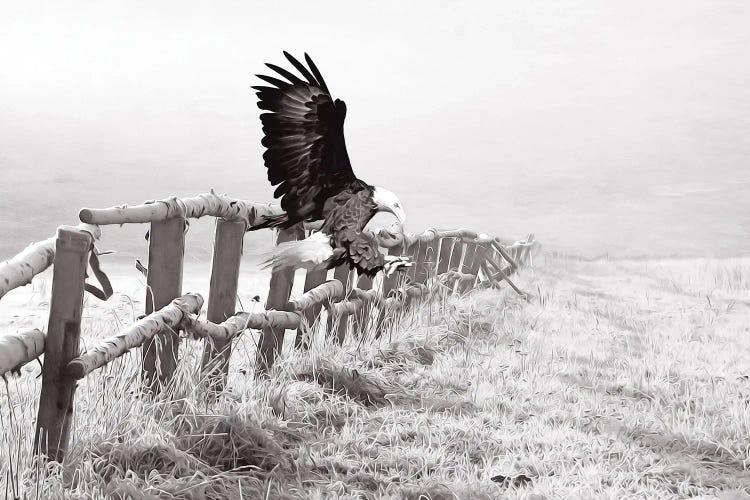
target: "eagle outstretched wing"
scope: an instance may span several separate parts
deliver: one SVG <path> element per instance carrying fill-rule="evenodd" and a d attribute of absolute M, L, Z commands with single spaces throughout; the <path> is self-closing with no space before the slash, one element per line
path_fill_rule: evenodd
<path fill-rule="evenodd" d="M 270 183 L 277 187 L 273 195 L 281 200 L 281 207 L 288 215 L 289 223 L 322 219 L 325 200 L 337 194 L 349 185 L 358 181 L 352 170 L 345 143 L 343 128 L 347 108 L 343 101 L 332 98 L 324 80 L 310 57 L 304 54 L 309 69 L 285 51 L 285 56 L 300 73 L 302 78 L 287 70 L 272 64 L 266 65 L 288 81 L 264 75 L 256 75 L 272 86 L 254 86 L 259 99 L 258 107 L 269 112 L 261 114 L 264 136 L 261 143 L 268 149 L 263 155 Z"/>

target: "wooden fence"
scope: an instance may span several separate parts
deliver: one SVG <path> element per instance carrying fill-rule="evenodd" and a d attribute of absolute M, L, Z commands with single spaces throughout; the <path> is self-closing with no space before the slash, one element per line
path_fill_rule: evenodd
<path fill-rule="evenodd" d="M 265 313 L 236 312 L 235 308 L 244 235 L 263 215 L 280 213 L 278 206 L 245 202 L 210 192 L 191 198 L 173 198 L 132 206 L 80 210 L 81 225 L 59 227 L 56 237 L 34 244 L 0 266 L 0 297 L 31 280 L 54 263 L 48 327 L 46 333 L 39 330 L 0 335 L 0 376 L 17 370 L 44 354 L 35 449 L 52 459 L 61 461 L 66 451 L 77 381 L 136 347 L 142 347 L 142 369 L 144 388 L 155 393 L 171 380 L 177 365 L 179 330 L 194 338 L 206 339 L 201 366 L 216 391 L 225 385 L 232 340 L 247 329 L 261 330 L 257 353 L 256 376 L 267 374 L 282 348 L 286 330 L 297 330 L 295 346 L 306 347 L 311 327 L 325 308 L 329 334 L 342 343 L 351 327 L 357 333 L 366 328 L 370 318 L 377 318 L 377 331 L 385 329 L 392 312 L 400 310 L 438 290 L 464 293 L 476 287 L 498 287 L 505 283 L 522 293 L 508 277 L 529 259 L 535 242 L 531 234 L 526 240 L 507 245 L 497 238 L 464 229 L 450 231 L 428 230 L 420 235 L 382 229 L 378 234 L 381 246 L 392 255 L 409 255 L 415 263 L 406 274 L 385 277 L 376 289 L 372 280 L 349 270 L 347 266 L 336 268 L 330 281 L 325 270 L 307 271 L 302 297 L 290 301 L 295 271 L 273 269 Z M 150 223 L 145 316 L 130 326 L 80 352 L 80 331 L 84 292 L 92 286 L 85 283 L 87 267 L 103 224 Z M 206 321 L 197 318 L 205 302 L 199 294 L 182 292 L 183 262 L 186 220 L 206 216 L 217 217 Z M 276 243 L 303 238 L 311 226 L 278 231 Z"/>

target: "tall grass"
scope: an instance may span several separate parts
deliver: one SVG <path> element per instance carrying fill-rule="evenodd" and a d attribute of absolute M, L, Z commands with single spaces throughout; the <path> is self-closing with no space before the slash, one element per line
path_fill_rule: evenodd
<path fill-rule="evenodd" d="M 291 331 L 281 358 L 268 379 L 253 378 L 257 333 L 247 333 L 234 343 L 227 390 L 216 398 L 207 397 L 205 380 L 198 371 L 202 344 L 188 340 L 182 342 L 177 376 L 164 397 L 153 399 L 140 395 L 138 375 L 140 352 L 132 352 L 80 382 L 70 452 L 65 463 L 43 466 L 32 459 L 31 447 L 39 386 L 39 365 L 28 365 L 21 377 L 8 379 L 0 412 L 0 489 L 9 498 L 429 498 L 737 498 L 750 493 L 750 382 L 750 338 L 746 331 L 750 303 L 745 303 L 750 272 L 743 261 L 587 262 L 548 257 L 520 277 L 519 284 L 533 295 L 528 303 L 507 290 L 477 291 L 463 297 L 439 297 L 394 317 L 388 332 L 375 339 L 376 316 L 370 319 L 368 331 L 337 346 L 319 328 L 308 351 L 294 351 Z M 87 317 L 83 332 L 88 339 L 103 335 L 129 320 L 125 306 L 120 317 Z"/>

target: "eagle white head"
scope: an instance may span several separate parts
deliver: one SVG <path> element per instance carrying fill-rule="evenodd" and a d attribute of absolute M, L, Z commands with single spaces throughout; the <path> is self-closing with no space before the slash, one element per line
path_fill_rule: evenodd
<path fill-rule="evenodd" d="M 379 186 L 375 186 L 373 192 L 373 201 L 376 205 L 378 211 L 383 211 L 392 213 L 402 225 L 406 219 L 406 215 L 401 203 L 397 196 L 391 191 L 385 188 Z"/>

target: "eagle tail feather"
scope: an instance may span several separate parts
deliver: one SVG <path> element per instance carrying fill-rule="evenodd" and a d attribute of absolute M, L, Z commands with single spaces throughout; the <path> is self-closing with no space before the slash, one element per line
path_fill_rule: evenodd
<path fill-rule="evenodd" d="M 275 269 L 292 267 L 309 269 L 320 267 L 329 262 L 334 253 L 329 237 L 323 233 L 317 232 L 305 239 L 280 243 L 269 252 L 261 256 L 261 269 L 267 269 L 271 268 Z"/>

